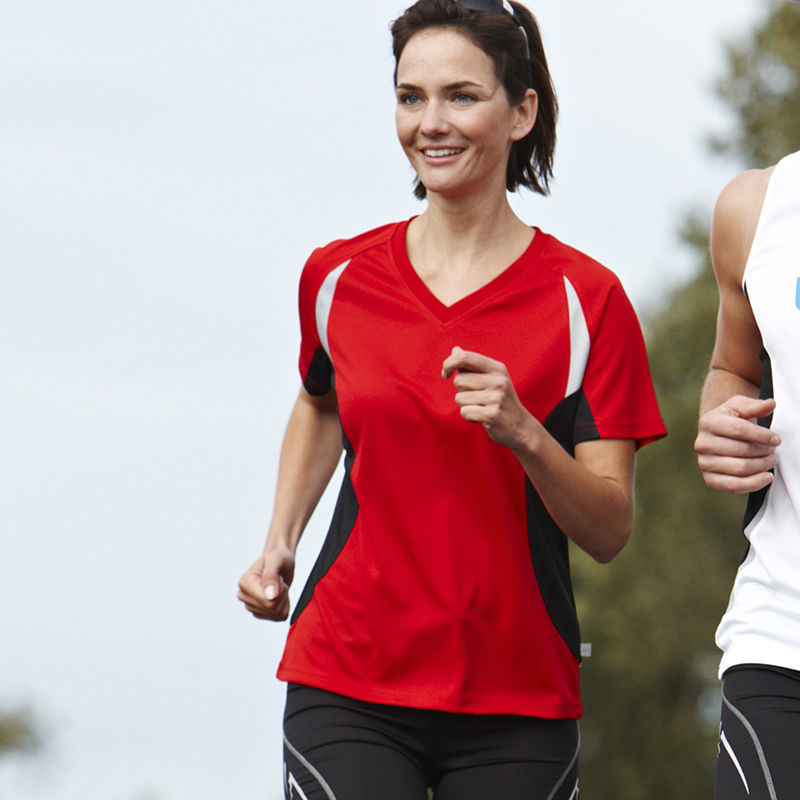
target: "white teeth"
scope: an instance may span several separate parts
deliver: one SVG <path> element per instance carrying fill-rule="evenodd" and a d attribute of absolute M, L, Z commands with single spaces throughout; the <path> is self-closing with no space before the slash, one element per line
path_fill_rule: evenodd
<path fill-rule="evenodd" d="M 444 157 L 448 156 L 455 155 L 461 152 L 461 149 L 425 149 L 424 154 L 429 157 Z"/>

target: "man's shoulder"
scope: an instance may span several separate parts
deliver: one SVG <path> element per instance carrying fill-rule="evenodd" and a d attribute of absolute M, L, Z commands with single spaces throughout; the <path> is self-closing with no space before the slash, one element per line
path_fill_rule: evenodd
<path fill-rule="evenodd" d="M 765 198 L 771 176 L 775 168 L 774 165 L 763 169 L 753 169 L 742 172 L 730 181 L 724 188 L 718 198 L 715 215 L 721 215 L 739 224 L 750 222 L 756 225 Z"/>
<path fill-rule="evenodd" d="M 711 235 L 711 247 L 715 270 L 721 283 L 740 284 L 757 228 L 770 180 L 774 167 L 746 171 L 738 175 L 726 185 L 720 194 L 715 207 Z"/>

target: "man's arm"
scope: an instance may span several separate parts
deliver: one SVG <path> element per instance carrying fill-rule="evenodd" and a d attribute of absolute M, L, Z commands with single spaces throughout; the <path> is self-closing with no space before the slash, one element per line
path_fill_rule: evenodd
<path fill-rule="evenodd" d="M 742 281 L 772 169 L 747 171 L 735 179 L 721 192 L 714 214 L 711 237 L 711 252 L 720 297 L 715 344 L 709 373 L 705 381 L 701 397 L 698 435 L 695 444 L 699 466 L 709 488 L 738 493 L 756 491 L 772 482 L 771 470 L 777 462 L 775 451 L 781 439 L 771 431 L 757 424 L 756 419 L 773 413 L 774 400 L 758 400 L 761 376 L 760 352 L 762 345 L 760 332 L 742 287 Z"/>

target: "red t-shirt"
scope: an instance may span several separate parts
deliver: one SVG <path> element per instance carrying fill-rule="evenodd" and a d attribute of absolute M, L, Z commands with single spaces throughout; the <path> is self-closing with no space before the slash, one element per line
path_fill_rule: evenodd
<path fill-rule="evenodd" d="M 577 718 L 581 713 L 578 675 L 580 640 L 570 580 L 566 539 L 550 517 L 515 455 L 489 438 L 482 426 L 461 419 L 452 382 L 441 378 L 442 362 L 456 345 L 504 362 L 521 402 L 570 453 L 577 442 L 601 438 L 635 439 L 638 446 L 664 435 L 637 318 L 617 278 L 598 263 L 539 230 L 525 253 L 491 282 L 448 308 L 434 297 L 415 272 L 405 252 L 406 222 L 386 226 L 313 252 L 300 281 L 301 373 L 307 391 L 322 395 L 335 384 L 345 446 L 345 476 L 328 536 L 294 613 L 278 677 L 367 701 L 456 712 L 517 714 L 553 718 Z"/>

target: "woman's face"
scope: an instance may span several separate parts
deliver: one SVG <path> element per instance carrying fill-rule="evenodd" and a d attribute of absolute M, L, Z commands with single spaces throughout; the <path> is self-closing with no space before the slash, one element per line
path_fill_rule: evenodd
<path fill-rule="evenodd" d="M 456 197 L 488 191 L 505 191 L 507 162 L 512 143 L 526 136 L 533 126 L 536 113 L 536 93 L 530 89 L 520 105 L 512 106 L 496 74 L 491 58 L 464 35 L 448 28 L 430 28 L 413 36 L 404 49 L 397 66 L 397 97 L 396 126 L 401 145 L 427 191 L 446 197 Z"/>

